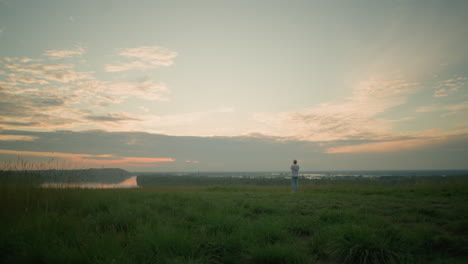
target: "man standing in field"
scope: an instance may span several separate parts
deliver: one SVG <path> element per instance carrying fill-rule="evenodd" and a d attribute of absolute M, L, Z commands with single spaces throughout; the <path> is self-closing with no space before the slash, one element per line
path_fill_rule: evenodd
<path fill-rule="evenodd" d="M 297 166 L 297 160 L 294 160 L 293 163 L 290 168 L 291 170 L 292 178 L 292 187 L 294 192 L 297 192 L 298 190 L 298 182 L 299 170 L 300 168 L 298 164 Z"/>

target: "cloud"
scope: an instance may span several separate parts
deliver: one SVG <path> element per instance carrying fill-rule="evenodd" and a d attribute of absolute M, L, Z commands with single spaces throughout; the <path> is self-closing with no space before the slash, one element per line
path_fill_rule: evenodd
<path fill-rule="evenodd" d="M 297 140 L 320 141 L 347 140 L 366 139 L 382 140 L 394 137 L 392 130 L 392 125 L 394 121 L 381 118 L 378 115 L 392 108 L 404 104 L 408 96 L 418 91 L 421 87 L 419 83 L 402 80 L 372 80 L 359 83 L 355 88 L 351 96 L 342 102 L 337 102 L 322 104 L 295 112 L 267 113 L 257 113 L 252 117 L 255 120 L 267 126 L 258 132 L 263 134 L 288 137 Z"/>
<path fill-rule="evenodd" d="M 67 58 L 78 57 L 83 55 L 87 52 L 85 47 L 81 45 L 77 45 L 74 49 L 65 50 L 67 49 L 59 50 L 50 50 L 43 53 L 44 56 L 46 56 L 57 59 L 63 58 Z M 70 21 L 74 22 L 73 21 L 73 17 L 70 17 Z"/>
<path fill-rule="evenodd" d="M 457 103 L 459 104 L 447 105 L 436 105 L 422 106 L 417 108 L 415 112 L 422 113 L 441 112 L 445 112 L 444 116 L 451 115 L 468 110 L 468 100 L 467 102 Z"/>
<path fill-rule="evenodd" d="M 91 115 L 84 117 L 87 119 L 92 121 L 103 122 L 111 122 L 130 121 L 140 121 L 140 119 L 131 116 L 127 113 L 109 113 L 109 114 L 98 116 L 100 115 Z"/>
<path fill-rule="evenodd" d="M 439 90 L 435 91 L 433 97 L 447 97 L 448 95 L 448 94 L 447 90 L 442 88 L 443 89 L 437 89 Z"/>
<path fill-rule="evenodd" d="M 227 118 L 231 114 L 235 112 L 235 108 L 223 106 L 203 111 L 190 112 L 186 113 L 162 115 L 148 114 L 144 115 L 140 115 L 143 121 L 136 124 L 129 124 L 128 127 L 132 129 L 157 133 L 164 133 L 174 135 L 183 135 L 187 136 L 194 135 L 212 136 L 221 135 L 235 135 L 232 131 L 232 127 L 226 127 L 226 131 L 222 131 L 223 125 L 224 123 L 232 125 Z"/>
<path fill-rule="evenodd" d="M 436 144 L 440 142 L 441 138 L 427 138 L 423 139 L 412 139 L 391 141 L 387 141 L 368 143 L 352 145 L 335 147 L 327 149 L 324 153 L 365 153 L 388 152 L 400 152 L 414 149 Z"/>
<path fill-rule="evenodd" d="M 444 107 L 439 105 L 439 106 L 432 105 L 430 106 L 422 106 L 417 108 L 416 111 L 416 112 L 421 113 L 426 113 L 430 112 L 441 111 Z"/>
<path fill-rule="evenodd" d="M 74 70 L 75 65 L 71 64 L 55 64 L 33 63 L 28 63 L 34 60 L 27 58 L 19 59 L 21 58 L 3 58 L 7 62 L 3 65 L 4 70 L 8 71 L 11 82 L 19 81 L 28 84 L 47 84 L 51 81 L 61 83 L 68 83 L 85 79 L 93 79 L 93 72 L 78 72 Z"/>
<path fill-rule="evenodd" d="M 150 100 L 167 101 L 167 99 L 163 96 L 168 93 L 169 89 L 167 87 L 164 83 L 158 83 L 150 80 L 149 77 L 146 77 L 141 80 L 134 82 L 117 82 L 108 84 L 103 87 L 108 94 L 121 96 L 128 97 L 136 97 L 141 99 Z"/>
<path fill-rule="evenodd" d="M 67 153 L 55 152 L 31 151 L 22 151 L 14 150 L 0 149 L 0 153 L 3 154 L 17 155 L 24 156 L 28 156 L 47 157 L 68 158 L 108 158 L 113 156 L 109 154 L 100 155 L 80 154 Z"/>
<path fill-rule="evenodd" d="M 464 102 L 462 103 L 451 105 L 446 106 L 447 110 L 452 111 L 460 111 L 468 109 L 468 102 Z"/>
<path fill-rule="evenodd" d="M 177 53 L 168 49 L 156 46 L 141 46 L 143 47 L 122 49 L 117 54 L 126 59 L 126 61 L 115 64 L 107 64 L 104 69 L 108 72 L 115 72 L 131 70 L 140 70 L 156 68 L 162 66 L 169 66 L 173 64 L 173 60 L 177 55 Z"/>
<path fill-rule="evenodd" d="M 68 105 L 70 95 L 64 94 L 50 90 L 39 90 L 26 93 L 13 93 L 0 91 L 0 124 L 7 128 L 23 127 L 36 128 L 54 127 L 54 128 L 70 126 L 79 122 L 81 116 L 85 115 L 87 111 L 73 108 Z"/>
<path fill-rule="evenodd" d="M 82 81 L 76 83 L 75 93 L 79 95 L 80 98 L 86 98 L 88 102 L 92 103 L 93 105 L 106 106 L 112 103 L 120 103 L 129 98 L 137 98 L 141 100 L 160 101 L 166 101 L 170 100 L 166 96 L 169 92 L 169 88 L 163 83 L 155 82 L 146 77 L 138 81 L 118 82 L 113 82 L 96 80 Z"/>
<path fill-rule="evenodd" d="M 128 168 L 133 168 L 135 164 L 140 165 L 146 165 L 145 170 L 163 170 L 179 171 L 191 168 L 196 164 L 185 162 L 185 160 L 198 161 L 201 169 L 217 170 L 254 169 L 270 169 L 273 165 L 278 164 L 287 157 L 295 155 L 301 148 L 297 149 L 297 143 L 267 141 L 259 138 L 237 137 L 206 137 L 172 136 L 139 132 L 111 132 L 99 130 L 76 132 L 71 131 L 35 132 L 3 130 L 0 134 L 36 136 L 37 140 L 29 142 L 6 142 L 1 144 L 1 149 L 9 151 L 0 151 L 1 159 L 5 160 L 9 159 L 14 160 L 19 156 L 26 160 L 41 160 L 49 158 L 66 159 L 77 164 L 87 164 L 94 167 L 98 166 Z M 313 149 L 312 144 L 307 142 L 301 142 L 300 145 L 309 152 Z M 172 159 L 166 162 L 155 160 L 146 160 L 140 158 L 157 158 Z M 226 163 L 225 167 L 220 167 L 220 163 Z M 132 144 L 127 144 L 130 140 Z"/>
<path fill-rule="evenodd" d="M 161 101 L 166 101 L 169 90 L 165 84 L 151 80 L 148 76 L 134 81 L 103 81 L 95 79 L 94 72 L 79 72 L 74 69 L 78 66 L 72 63 L 58 63 L 50 61 L 29 58 L 5 57 L 0 62 L 0 118 L 0 124 L 9 129 L 20 127 L 39 128 L 70 128 L 80 126 L 99 128 L 120 129 L 125 130 L 125 122 L 139 122 L 143 120 L 141 116 L 133 115 L 129 113 L 108 113 L 104 108 L 111 104 L 122 103 L 129 98 L 136 98 L 144 100 Z M 47 51 L 47 55 L 67 55 L 71 52 L 65 52 Z"/>
<path fill-rule="evenodd" d="M 33 84 L 45 85 L 50 83 L 47 81 L 42 79 L 38 79 L 31 76 L 29 76 L 22 74 L 14 73 L 10 73 L 12 74 L 9 74 L 10 81 L 14 82 L 15 83 Z"/>
<path fill-rule="evenodd" d="M 463 87 L 464 87 L 468 79 L 467 77 L 456 77 L 454 78 L 448 79 L 440 82 L 434 87 L 435 91 L 434 92 L 433 97 L 446 97 L 457 92 Z"/>
<path fill-rule="evenodd" d="M 27 123 L 21 122 L 6 122 L 0 121 L 0 124 L 12 126 L 16 127 L 17 126 L 23 126 L 25 127 L 38 125 L 40 123 L 36 122 L 25 122 Z"/>
<path fill-rule="evenodd" d="M 275 138 L 255 137 L 217 137 L 171 136 L 138 132 L 111 132 L 99 130 L 75 132 L 71 131 L 39 132 L 6 130 L 0 131 L 0 134 L 33 136 L 38 138 L 33 141 L 1 141 L 1 149 L 10 151 L 0 153 L 1 160 L 16 160 L 19 155 L 26 161 L 42 160 L 52 158 L 70 161 L 75 158 L 76 167 L 81 164 L 91 167 L 116 167 L 149 171 L 193 171 L 195 167 L 201 171 L 250 171 L 254 170 L 273 171 L 283 171 L 288 169 L 290 162 L 294 159 L 301 160 L 301 169 L 307 170 L 424 169 L 449 169 L 466 168 L 466 158 L 468 154 L 468 128 L 453 132 L 428 131 L 415 133 L 415 136 L 386 141 L 395 141 L 385 145 L 375 141 L 353 140 L 329 142 L 317 142 L 290 140 L 275 140 Z M 171 159 L 174 161 L 150 163 L 154 160 L 142 160 L 138 158 Z M 340 147 L 362 145 L 353 149 Z M 353 152 L 359 155 L 341 155 Z M 187 161 L 200 161 L 196 165 Z M 434 144 L 427 143 L 435 140 Z M 405 147 L 406 143 L 412 147 Z"/>
<path fill-rule="evenodd" d="M 468 129 L 466 128 L 449 131 L 442 131 L 438 129 L 432 129 L 424 131 L 419 131 L 408 134 L 407 138 L 396 139 L 392 140 L 386 140 L 374 142 L 357 143 L 340 144 L 337 146 L 326 148 L 324 152 L 325 153 L 391 153 L 395 152 L 402 153 L 409 151 L 422 151 L 429 148 L 435 148 L 439 146 L 450 145 L 457 145 L 456 141 L 465 142 L 468 138 Z M 463 144 L 458 146 L 464 149 Z"/>
<path fill-rule="evenodd" d="M 39 137 L 34 136 L 20 135 L 0 135 L 0 141 L 32 141 L 37 139 Z"/>
<path fill-rule="evenodd" d="M 74 71 L 74 65 L 70 64 L 51 64 L 37 63 L 38 60 L 27 58 L 15 58 L 3 58 L 4 64 L 3 65 L 4 73 L 0 74 L 1 81 L 0 82 L 0 122 L 7 128 L 21 127 L 40 128 L 52 127 L 56 128 L 63 127 L 68 127 L 81 122 L 82 116 L 89 115 L 89 110 L 76 108 L 72 105 L 81 97 L 76 93 L 74 85 L 77 80 L 93 78 L 92 73 L 82 73 Z"/>
<path fill-rule="evenodd" d="M 139 166 L 143 164 L 148 165 L 148 163 L 172 162 L 176 160 L 170 158 L 156 158 L 134 157 L 116 157 L 112 155 L 113 159 L 95 159 L 92 157 L 87 156 L 83 157 L 78 157 L 70 159 L 75 162 L 82 163 L 100 165 L 114 165 L 135 166 Z"/>
<path fill-rule="evenodd" d="M 74 98 L 77 96 L 72 92 L 67 91 L 62 93 L 58 93 L 53 90 L 40 90 L 24 94 L 15 94 L 0 92 L 0 125 L 10 129 L 19 127 L 55 129 L 60 128 L 71 128 L 82 125 L 97 127 L 126 130 L 125 129 L 129 122 L 139 122 L 144 119 L 140 116 L 124 112 L 108 113 L 104 110 L 96 111 L 74 107 L 75 102 L 81 102 L 85 98 Z"/>
<path fill-rule="evenodd" d="M 0 154 L 5 154 L 26 157 L 32 156 L 36 157 L 59 158 L 63 158 L 68 160 L 76 164 L 89 165 L 103 165 L 101 166 L 110 165 L 135 166 L 151 164 L 163 162 L 172 162 L 176 160 L 169 158 L 161 158 L 139 157 L 121 157 L 111 154 L 103 154 L 99 155 L 85 154 L 65 153 L 61 152 L 54 152 L 32 151 L 0 149 Z"/>

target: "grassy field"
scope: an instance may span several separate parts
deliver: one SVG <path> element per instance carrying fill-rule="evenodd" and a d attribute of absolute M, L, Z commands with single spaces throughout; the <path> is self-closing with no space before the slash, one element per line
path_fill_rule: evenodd
<path fill-rule="evenodd" d="M 0 263 L 240 263 L 468 263 L 468 184 L 420 184 L 392 186 L 345 184 L 304 185 L 299 193 L 292 193 L 289 186 L 242 186 L 238 185 L 214 186 L 169 186 L 154 188 L 99 190 L 73 189 L 45 189 L 2 183 L 0 187 Z"/>

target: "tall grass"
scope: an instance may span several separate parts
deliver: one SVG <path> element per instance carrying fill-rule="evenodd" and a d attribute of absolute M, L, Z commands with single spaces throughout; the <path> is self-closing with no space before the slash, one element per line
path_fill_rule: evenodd
<path fill-rule="evenodd" d="M 468 185 L 421 185 L 391 187 L 335 185 L 304 186 L 299 193 L 291 193 L 288 186 L 257 187 L 227 186 L 165 188 L 147 188 L 127 190 L 49 189 L 31 187 L 23 188 L 9 186 L 6 194 L 2 188 L 0 207 L 0 263 L 285 263 L 465 263 L 468 259 Z"/>

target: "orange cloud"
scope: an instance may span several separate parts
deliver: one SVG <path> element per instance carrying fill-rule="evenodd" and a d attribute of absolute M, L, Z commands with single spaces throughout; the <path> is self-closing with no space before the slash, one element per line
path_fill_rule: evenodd
<path fill-rule="evenodd" d="M 78 158 L 73 158 L 73 161 L 88 163 L 101 165 L 114 164 L 125 164 L 130 165 L 127 163 L 151 163 L 166 162 L 170 162 L 175 161 L 174 159 L 170 158 L 150 158 L 128 157 L 115 157 L 115 159 L 95 159 L 87 157 L 76 157 Z M 137 166 L 139 164 L 133 164 L 133 166 Z"/>
<path fill-rule="evenodd" d="M 446 97 L 457 92 L 467 83 L 468 79 L 467 77 L 456 77 L 451 79 L 445 80 L 439 83 L 438 85 L 433 88 L 437 89 L 434 92 L 433 97 Z"/>
<path fill-rule="evenodd" d="M 107 64 L 105 68 L 107 72 L 115 72 L 131 70 L 138 69 L 149 69 L 156 68 L 160 66 L 169 66 L 173 64 L 173 60 L 177 55 L 177 53 L 168 49 L 162 47 L 154 46 L 145 46 L 141 47 L 133 48 L 128 48 L 120 50 L 119 55 L 127 59 L 127 62 L 122 62 L 115 64 Z"/>
<path fill-rule="evenodd" d="M 102 165 L 109 165 L 118 164 L 124 166 L 151 166 L 150 163 L 168 162 L 172 162 L 176 159 L 168 158 L 157 158 L 135 157 L 121 157 L 110 154 L 95 155 L 89 154 L 76 154 L 72 153 L 50 152 L 22 151 L 0 149 L 0 154 L 7 154 L 19 156 L 32 156 L 39 157 L 62 158 L 67 159 L 71 161 L 83 164 Z"/>
<path fill-rule="evenodd" d="M 65 50 L 51 50 L 44 52 L 44 54 L 43 55 L 55 58 L 69 58 L 79 56 L 81 56 L 86 53 L 86 48 L 80 44 L 73 49 Z"/>
<path fill-rule="evenodd" d="M 415 82 L 397 79 L 393 80 L 381 79 L 377 78 L 361 82 L 355 85 L 351 96 L 344 100 L 317 105 L 312 107 L 293 112 L 267 113 L 255 113 L 252 119 L 264 125 L 263 130 L 256 131 L 268 135 L 276 136 L 309 141 L 327 141 L 357 139 L 367 139 L 382 140 L 394 137 L 393 126 L 394 121 L 379 117 L 380 114 L 402 104 L 406 103 L 408 97 L 421 89 L 421 85 Z"/>
<path fill-rule="evenodd" d="M 368 143 L 346 146 L 335 147 L 327 149 L 324 153 L 361 153 L 384 152 L 394 152 L 413 149 L 420 148 L 425 146 L 432 145 L 438 143 L 443 139 L 440 138 L 426 138 L 422 139 L 413 139 L 393 141 L 378 142 L 372 143 Z"/>
<path fill-rule="evenodd" d="M 0 135 L 0 141 L 33 141 L 37 139 L 39 137 L 34 136 L 20 135 Z"/>
<path fill-rule="evenodd" d="M 2 154 L 6 154 L 22 156 L 26 156 L 47 157 L 68 158 L 88 157 L 101 158 L 108 158 L 113 156 L 114 155 L 108 154 L 99 155 L 85 154 L 61 153 L 62 152 L 46 152 L 28 151 L 24 151 L 10 150 L 0 149 L 0 153 Z"/>

